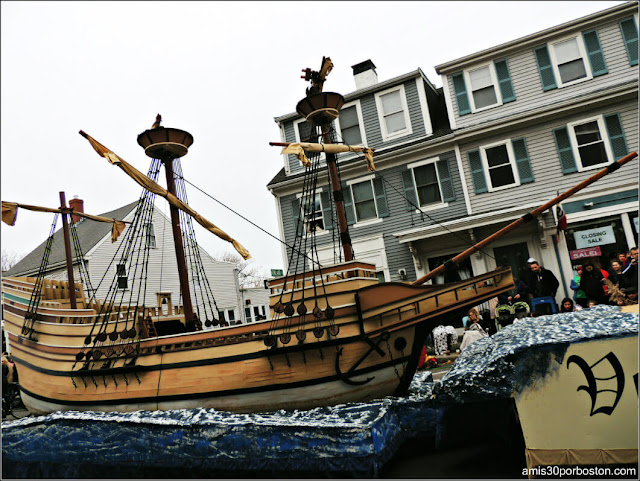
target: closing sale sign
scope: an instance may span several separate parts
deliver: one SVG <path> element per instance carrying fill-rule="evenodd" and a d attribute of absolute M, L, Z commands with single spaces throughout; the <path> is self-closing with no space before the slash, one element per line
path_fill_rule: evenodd
<path fill-rule="evenodd" d="M 615 244 L 616 241 L 613 227 L 610 225 L 591 229 L 574 232 L 574 236 L 577 250 L 591 247 L 598 245 Z"/>

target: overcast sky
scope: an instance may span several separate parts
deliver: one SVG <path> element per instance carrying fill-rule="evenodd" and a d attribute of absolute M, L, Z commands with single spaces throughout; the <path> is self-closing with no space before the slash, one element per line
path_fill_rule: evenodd
<path fill-rule="evenodd" d="M 272 118 L 295 111 L 295 105 L 305 94 L 306 82 L 300 78 L 302 68 L 319 69 L 322 56 L 330 57 L 335 65 L 325 84 L 325 89 L 347 94 L 355 89 L 351 66 L 367 59 L 374 61 L 380 82 L 420 67 L 437 87 L 443 85 L 433 66 L 623 3 L 602 1 L 504 2 L 15 2 L 1 2 L 1 198 L 5 201 L 58 207 L 60 190 L 66 192 L 67 201 L 76 195 L 84 200 L 86 213 L 101 214 L 138 199 L 142 190 L 119 169 L 98 156 L 77 132 L 82 129 L 145 173 L 150 161 L 136 141 L 137 135 L 151 126 L 157 113 L 162 113 L 164 126 L 188 130 L 196 139 L 182 163 L 185 178 L 272 233 L 278 235 L 276 204 L 266 185 L 284 164 L 281 154 L 267 142 L 280 140 L 280 132 Z M 251 251 L 255 264 L 265 269 L 284 267 L 279 243 L 188 185 L 189 204 Z M 14 228 L 1 223 L 2 250 L 25 255 L 46 239 L 53 215 L 20 211 Z M 231 245 L 198 228 L 198 241 L 212 255 L 233 250 Z M 169 215 L 163 198 L 155 203 Z"/>

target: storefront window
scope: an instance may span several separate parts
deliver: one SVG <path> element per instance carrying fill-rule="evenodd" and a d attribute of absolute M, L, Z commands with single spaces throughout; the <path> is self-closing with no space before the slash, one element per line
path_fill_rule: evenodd
<path fill-rule="evenodd" d="M 628 247 L 620 217 L 615 217 L 591 222 L 585 222 L 576 224 L 565 230 L 565 236 L 572 266 L 575 271 L 575 266 L 591 263 L 598 267 L 609 269 L 609 262 L 620 252 L 627 252 Z"/>

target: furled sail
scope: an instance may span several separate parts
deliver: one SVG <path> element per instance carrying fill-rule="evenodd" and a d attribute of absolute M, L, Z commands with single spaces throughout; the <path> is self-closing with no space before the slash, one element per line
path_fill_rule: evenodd
<path fill-rule="evenodd" d="M 56 213 L 71 214 L 99 222 L 112 223 L 111 234 L 111 241 L 115 242 L 124 229 L 126 221 L 119 220 L 105 217 L 92 215 L 76 211 L 72 209 L 59 209 L 9 202 L 2 201 L 2 221 L 11 226 L 15 225 L 18 208 L 34 211 Z"/>
<path fill-rule="evenodd" d="M 291 154 L 297 157 L 306 168 L 311 165 L 310 160 L 305 156 L 305 151 L 316 152 L 325 152 L 334 154 L 346 152 L 362 152 L 365 154 L 365 158 L 369 171 L 375 171 L 375 167 L 373 161 L 373 150 L 364 146 L 354 146 L 339 144 L 326 144 L 303 142 L 298 142 L 294 143 L 291 143 L 282 150 L 281 154 Z"/>
<path fill-rule="evenodd" d="M 169 192 L 154 181 L 146 176 L 124 160 L 81 130 L 80 134 L 88 140 L 96 152 L 107 159 L 110 163 L 118 166 L 141 186 L 153 193 L 163 197 L 174 206 L 192 216 L 200 225 L 220 238 L 231 243 L 239 254 L 246 260 L 251 257 L 249 253 L 241 244 L 198 213 L 174 195 Z"/>

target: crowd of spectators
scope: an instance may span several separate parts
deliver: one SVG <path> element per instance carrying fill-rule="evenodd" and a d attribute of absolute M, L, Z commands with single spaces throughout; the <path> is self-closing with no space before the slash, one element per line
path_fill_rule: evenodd
<path fill-rule="evenodd" d="M 555 298 L 560 284 L 554 273 L 544 267 L 534 258 L 528 258 L 526 274 L 519 279 L 514 279 L 514 288 L 507 293 L 498 296 L 495 308 L 495 319 L 503 327 L 517 318 L 526 315 L 536 316 L 546 314 L 572 312 L 590 308 L 600 304 L 618 305 L 637 304 L 638 270 L 638 249 L 634 247 L 627 252 L 619 253 L 610 263 L 608 270 L 603 269 L 596 260 L 575 266 L 576 274 L 569 285 L 574 292 L 573 298 L 566 297 L 561 301 L 560 306 L 555 305 Z M 461 351 L 478 339 L 492 334 L 490 325 L 486 325 L 486 321 L 475 307 L 463 318 L 464 336 L 460 347 Z M 543 300 L 554 305 L 550 307 L 538 302 Z M 510 317 L 500 315 L 505 312 L 510 313 Z"/>

